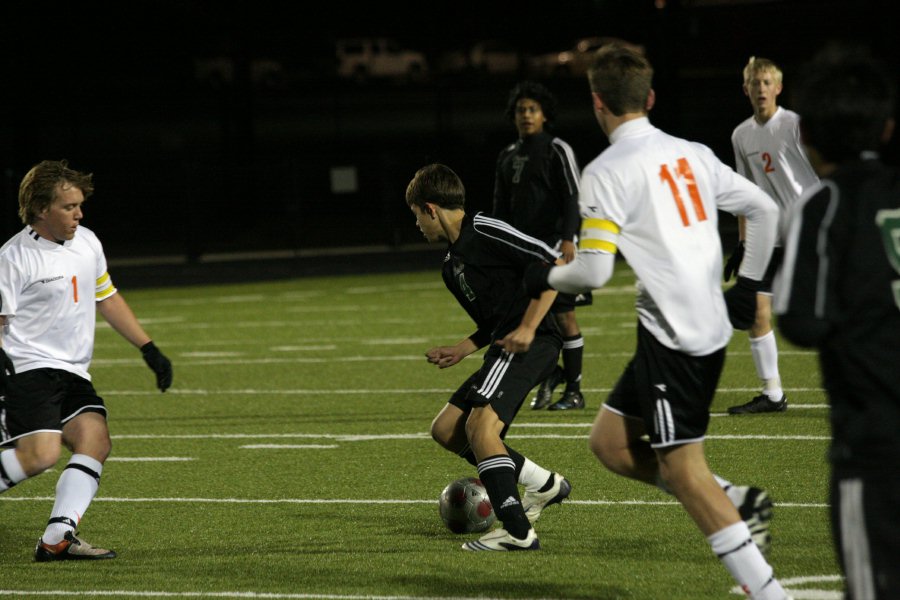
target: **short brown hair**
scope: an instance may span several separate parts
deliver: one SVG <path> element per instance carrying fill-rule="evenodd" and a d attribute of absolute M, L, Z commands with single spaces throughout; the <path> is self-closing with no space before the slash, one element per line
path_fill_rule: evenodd
<path fill-rule="evenodd" d="M 55 198 L 58 187 L 67 183 L 81 190 L 86 200 L 94 191 L 92 179 L 93 175 L 80 172 L 69 168 L 67 160 L 53 161 L 45 160 L 32 167 L 22 179 L 19 189 L 19 215 L 23 223 L 27 225 L 33 224 L 37 219 L 38 215 L 49 207 Z"/>
<path fill-rule="evenodd" d="M 408 185 L 406 192 L 406 201 L 408 205 L 424 209 L 425 203 L 431 203 L 448 210 L 464 208 L 465 199 L 465 188 L 459 176 L 450 168 L 442 164 L 434 163 L 421 168 L 417 171 Z"/>
<path fill-rule="evenodd" d="M 598 94 L 612 113 L 617 116 L 627 113 L 644 112 L 647 107 L 647 101 L 652 88 L 653 69 L 648 60 L 640 53 L 629 47 L 618 44 L 612 44 L 602 47 L 598 50 L 588 71 L 588 75 L 591 91 Z"/>

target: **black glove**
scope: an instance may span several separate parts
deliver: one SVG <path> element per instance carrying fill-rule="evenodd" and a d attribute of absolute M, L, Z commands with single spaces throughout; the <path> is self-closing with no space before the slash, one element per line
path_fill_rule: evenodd
<path fill-rule="evenodd" d="M 740 240 L 725 265 L 723 272 L 723 277 L 725 281 L 729 281 L 732 277 L 737 275 L 744 255 L 744 242 Z"/>
<path fill-rule="evenodd" d="M 11 360 L 2 348 L 0 348 L 0 393 L 4 392 L 6 385 L 6 380 L 8 376 L 15 375 L 15 371 L 14 366 Z"/>
<path fill-rule="evenodd" d="M 147 364 L 156 375 L 157 381 L 157 387 L 163 392 L 172 385 L 173 372 L 170 360 L 162 354 L 152 341 L 150 341 L 140 348 L 144 359 Z"/>
<path fill-rule="evenodd" d="M 757 293 L 761 286 L 761 282 L 738 276 L 735 285 L 724 292 L 724 296 L 730 322 L 735 329 L 746 330 L 752 326 L 755 320 L 757 303 Z"/>
<path fill-rule="evenodd" d="M 539 298 L 542 292 L 551 288 L 548 282 L 549 273 L 552 265 L 546 262 L 541 261 L 528 264 L 525 270 L 523 279 L 525 291 L 528 296 L 535 299 Z"/>

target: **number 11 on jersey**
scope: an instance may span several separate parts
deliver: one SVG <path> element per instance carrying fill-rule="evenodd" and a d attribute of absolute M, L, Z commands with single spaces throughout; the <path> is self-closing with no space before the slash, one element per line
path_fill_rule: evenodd
<path fill-rule="evenodd" d="M 690 222 L 682 196 L 680 188 L 685 187 L 689 197 L 698 221 L 705 221 L 707 217 L 692 169 L 686 158 L 678 158 L 674 172 L 674 176 L 666 164 L 661 165 L 659 174 L 662 181 L 667 183 L 677 207 L 683 226 L 690 226 Z"/>

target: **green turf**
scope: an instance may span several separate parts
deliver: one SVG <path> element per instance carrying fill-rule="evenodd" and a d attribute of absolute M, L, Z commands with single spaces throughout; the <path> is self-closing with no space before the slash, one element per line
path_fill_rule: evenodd
<path fill-rule="evenodd" d="M 548 509 L 536 526 L 544 550 L 533 553 L 489 555 L 462 552 L 458 546 L 468 538 L 445 531 L 437 513 L 437 496 L 450 480 L 474 473 L 466 462 L 438 448 L 428 437 L 429 423 L 455 387 L 479 364 L 480 354 L 441 371 L 425 362 L 424 353 L 431 345 L 454 343 L 472 332 L 471 322 L 443 287 L 438 272 L 307 279 L 240 285 L 122 291 L 161 349 L 174 361 L 175 381 L 171 391 L 159 395 L 139 354 L 107 327 L 99 326 L 93 372 L 95 385 L 108 404 L 114 448 L 97 497 L 80 526 L 84 539 L 119 551 L 117 560 L 94 563 L 34 564 L 30 554 L 49 513 L 60 466 L 0 496 L 0 597 L 40 596 L 319 598 L 488 598 L 679 599 L 736 598 L 732 580 L 678 504 L 658 490 L 611 475 L 590 454 L 586 441 L 591 421 L 634 347 L 633 277 L 622 264 L 608 289 L 595 293 L 594 306 L 577 311 L 586 339 L 583 389 L 589 406 L 585 411 L 557 413 L 523 410 L 509 433 L 508 442 L 543 465 L 565 474 L 574 484 L 570 502 Z M 712 468 L 732 481 L 767 487 L 776 503 L 771 560 L 780 579 L 813 578 L 790 586 L 796 598 L 837 598 L 839 586 L 827 516 L 827 413 L 815 356 L 780 341 L 780 367 L 792 407 L 782 415 L 724 417 L 726 407 L 749 399 L 758 389 L 746 335 L 739 332 L 733 337 L 706 445 Z"/>

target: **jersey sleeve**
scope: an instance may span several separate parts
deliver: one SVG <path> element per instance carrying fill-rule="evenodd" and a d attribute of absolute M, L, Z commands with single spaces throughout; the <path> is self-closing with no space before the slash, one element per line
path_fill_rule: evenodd
<path fill-rule="evenodd" d="M 580 224 L 579 199 L 579 186 L 580 174 L 574 152 L 570 146 L 561 140 L 555 139 L 552 148 L 552 175 L 558 198 L 561 203 L 562 225 L 561 236 L 564 241 L 573 241 L 578 232 Z"/>
<path fill-rule="evenodd" d="M 775 201 L 756 185 L 740 175 L 719 160 L 707 149 L 707 163 L 709 170 L 713 175 L 714 187 L 717 208 L 732 214 L 746 217 L 745 234 L 745 253 L 740 268 L 739 275 L 758 281 L 763 279 L 777 238 L 779 210 Z"/>
<path fill-rule="evenodd" d="M 525 234 L 504 221 L 478 213 L 473 220 L 473 225 L 476 233 L 490 239 L 497 252 L 512 264 L 517 265 L 523 270 L 527 264 L 538 261 L 555 262 L 558 255 L 555 251 L 542 241 Z"/>
<path fill-rule="evenodd" d="M 92 235 L 91 246 L 95 254 L 96 259 L 95 268 L 98 275 L 95 284 L 95 299 L 98 303 L 114 295 L 117 291 L 107 270 L 107 262 L 103 250 L 102 245 L 98 238 Z"/>
<path fill-rule="evenodd" d="M 827 187 L 819 186 L 803 197 L 793 208 L 786 240 L 783 264 L 775 280 L 773 310 L 778 316 L 779 329 L 786 339 L 800 346 L 808 347 L 818 345 L 829 333 L 834 315 L 835 286 L 834 275 L 831 270 L 839 261 L 833 250 L 841 247 L 838 233 L 834 227 L 833 215 L 837 209 L 837 200 Z"/>
<path fill-rule="evenodd" d="M 0 316 L 6 316 L 13 317 L 17 312 L 19 292 L 22 288 L 22 274 L 20 270 L 8 260 L 4 257 L 0 256 Z"/>

